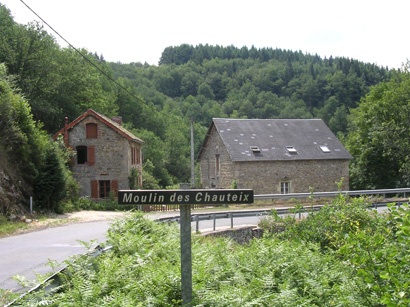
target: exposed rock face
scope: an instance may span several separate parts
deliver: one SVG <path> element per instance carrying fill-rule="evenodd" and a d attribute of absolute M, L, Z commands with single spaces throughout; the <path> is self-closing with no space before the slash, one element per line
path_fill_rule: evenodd
<path fill-rule="evenodd" d="M 4 151 L 0 150 L 0 155 L 4 157 L 0 161 L 0 214 L 3 215 L 8 216 L 12 214 L 19 216 L 23 215 L 26 211 L 23 205 L 24 202 L 26 202 L 25 197 L 25 190 L 23 182 L 23 179 L 19 176 L 17 171 L 18 167 L 11 165 L 4 159 L 5 155 Z"/>

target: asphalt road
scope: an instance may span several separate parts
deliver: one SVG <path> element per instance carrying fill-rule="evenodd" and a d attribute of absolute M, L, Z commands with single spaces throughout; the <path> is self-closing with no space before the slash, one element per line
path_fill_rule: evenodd
<path fill-rule="evenodd" d="M 53 270 L 47 263 L 50 260 L 55 260 L 60 263 L 69 257 L 78 254 L 86 252 L 86 249 L 78 240 L 89 242 L 94 239 L 104 243 L 105 235 L 109 227 L 110 221 L 100 221 L 98 222 L 82 223 L 46 229 L 10 237 L 0 238 L 0 288 L 13 290 L 17 292 L 25 289 L 16 282 L 11 276 L 20 275 L 32 280 L 36 278 L 36 272 L 42 275 Z"/>

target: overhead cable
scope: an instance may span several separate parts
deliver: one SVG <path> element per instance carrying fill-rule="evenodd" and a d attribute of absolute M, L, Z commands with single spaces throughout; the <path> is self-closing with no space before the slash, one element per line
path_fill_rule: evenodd
<path fill-rule="evenodd" d="M 57 35 L 64 41 L 73 49 L 80 55 L 90 64 L 111 81 L 113 82 L 119 87 L 133 97 L 144 104 L 147 105 L 147 103 L 140 98 L 134 94 L 132 93 L 106 73 L 78 49 L 75 47 L 69 42 L 61 35 L 49 24 L 32 9 L 22 0 L 19 0 L 34 14 L 45 24 Z"/>

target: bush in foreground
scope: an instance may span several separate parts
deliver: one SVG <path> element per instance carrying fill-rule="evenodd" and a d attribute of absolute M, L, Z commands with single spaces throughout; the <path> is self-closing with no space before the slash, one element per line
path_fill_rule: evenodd
<path fill-rule="evenodd" d="M 310 213 L 308 217 L 298 222 L 293 216 L 282 219 L 276 215 L 274 220 L 287 226 L 285 231 L 275 236 L 280 239 L 305 244 L 318 244 L 323 254 L 333 255 L 352 268 L 352 278 L 359 278 L 361 286 L 359 292 L 365 301 L 365 306 L 410 306 L 410 300 L 410 255 L 410 212 L 406 203 L 400 207 L 390 203 L 387 214 L 378 214 L 374 211 L 369 211 L 366 202 L 361 198 L 348 200 L 340 195 L 331 205 L 327 205 L 319 211 Z"/>

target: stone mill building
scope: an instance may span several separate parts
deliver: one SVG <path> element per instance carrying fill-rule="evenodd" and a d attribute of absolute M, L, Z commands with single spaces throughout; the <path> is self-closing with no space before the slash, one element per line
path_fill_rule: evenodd
<path fill-rule="evenodd" d="M 118 190 L 125 189 L 129 189 L 129 178 L 132 168 L 137 169 L 139 174 L 139 183 L 142 183 L 142 149 L 143 141 L 122 127 L 122 121 L 121 117 L 109 118 L 90 109 L 70 123 L 66 118 L 65 126 L 53 136 L 54 139 L 62 135 L 67 146 L 73 149 L 74 153 L 74 157 L 72 165 L 73 176 L 80 183 L 81 189 L 80 194 L 83 196 L 88 196 L 94 199 L 107 198 L 112 190 L 116 194 Z"/>
<path fill-rule="evenodd" d="M 344 187 L 349 187 L 349 160 L 353 158 L 323 121 L 319 119 L 231 119 L 215 118 L 210 125 L 199 154 L 201 184 L 203 188 L 231 188 L 235 179 L 238 188 L 253 189 L 256 194 L 273 194 L 308 193 L 311 187 L 315 192 L 336 191 L 338 182 L 343 178 Z"/>

